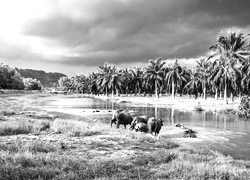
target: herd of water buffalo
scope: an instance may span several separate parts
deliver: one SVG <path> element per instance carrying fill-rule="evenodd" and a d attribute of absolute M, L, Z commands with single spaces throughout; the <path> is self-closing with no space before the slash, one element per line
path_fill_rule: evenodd
<path fill-rule="evenodd" d="M 137 116 L 133 118 L 129 113 L 123 110 L 118 110 L 113 114 L 113 118 L 111 120 L 111 128 L 113 123 L 117 125 L 116 126 L 118 129 L 120 125 L 123 124 L 126 130 L 126 125 L 130 125 L 130 130 L 133 130 L 146 133 L 148 132 L 152 134 L 153 135 L 157 136 L 159 133 L 163 124 L 163 119 L 159 119 L 154 117 L 149 118 L 146 116 Z"/>
<path fill-rule="evenodd" d="M 130 114 L 130 113 L 124 110 L 117 110 L 113 115 L 113 116 L 110 122 L 111 124 L 111 129 L 113 123 L 117 125 L 116 126 L 118 129 L 121 124 L 124 125 L 124 126 L 126 130 L 126 125 L 130 125 L 130 130 L 134 130 L 138 132 L 150 133 L 153 135 L 157 136 L 159 133 L 163 124 L 163 119 L 155 118 L 157 117 L 152 117 L 148 118 L 147 116 L 137 116 L 133 118 Z M 184 137 L 190 137 L 194 138 L 196 137 L 195 133 L 198 133 L 189 128 L 188 130 L 184 131 Z M 183 126 L 184 125 L 178 124 L 174 125 L 177 127 L 179 127 L 184 129 L 188 129 Z"/>

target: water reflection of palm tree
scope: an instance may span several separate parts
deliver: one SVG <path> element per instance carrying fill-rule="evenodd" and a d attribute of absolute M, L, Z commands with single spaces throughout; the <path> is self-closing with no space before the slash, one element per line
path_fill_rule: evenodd
<path fill-rule="evenodd" d="M 158 115 L 158 108 L 159 107 L 155 106 L 155 116 L 157 119 Z"/>
<path fill-rule="evenodd" d="M 204 110 L 202 113 L 203 127 L 206 127 L 206 112 Z"/>
<path fill-rule="evenodd" d="M 172 106 L 171 113 L 171 120 L 173 127 L 174 125 L 174 108 Z"/>
<path fill-rule="evenodd" d="M 114 110 L 114 102 L 113 98 L 111 102 L 112 110 Z"/>
<path fill-rule="evenodd" d="M 219 116 L 217 112 L 215 115 L 216 127 L 217 129 L 218 127 Z"/>
<path fill-rule="evenodd" d="M 105 109 L 108 109 L 108 101 L 105 101 Z"/>
<path fill-rule="evenodd" d="M 226 130 L 226 126 L 227 122 L 226 123 L 227 119 L 227 117 L 228 116 L 224 115 L 224 130 Z"/>

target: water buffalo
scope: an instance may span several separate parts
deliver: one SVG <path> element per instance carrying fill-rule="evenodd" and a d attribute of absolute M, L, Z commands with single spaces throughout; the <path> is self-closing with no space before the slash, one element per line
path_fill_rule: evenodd
<path fill-rule="evenodd" d="M 130 131 L 131 130 L 135 129 L 136 124 L 142 122 L 140 123 L 145 123 L 146 125 L 148 121 L 148 117 L 146 116 L 138 116 L 134 117 L 130 127 Z"/>
<path fill-rule="evenodd" d="M 148 125 L 144 123 L 140 122 L 136 124 L 134 128 L 137 133 L 137 131 L 147 133 L 149 129 L 148 130 Z"/>
<path fill-rule="evenodd" d="M 198 132 L 191 130 L 193 129 L 189 129 L 185 131 L 184 132 L 184 137 L 196 138 L 197 137 L 196 134 Z"/>
<path fill-rule="evenodd" d="M 112 124 L 115 123 L 117 128 L 119 128 L 120 124 L 123 124 L 126 130 L 126 125 L 128 124 L 130 125 L 133 119 L 131 115 L 128 113 L 124 111 L 119 110 L 117 111 L 116 111 L 111 120 L 111 126 L 112 128 Z"/>
<path fill-rule="evenodd" d="M 161 126 L 163 126 L 163 119 L 157 119 L 154 117 L 152 117 L 148 119 L 148 123 L 147 123 L 149 131 L 150 134 L 151 132 L 152 136 L 154 132 L 156 137 L 159 133 L 161 129 Z"/>
<path fill-rule="evenodd" d="M 179 123 L 175 124 L 175 127 L 179 127 L 183 129 L 187 129 L 185 126 Z"/>

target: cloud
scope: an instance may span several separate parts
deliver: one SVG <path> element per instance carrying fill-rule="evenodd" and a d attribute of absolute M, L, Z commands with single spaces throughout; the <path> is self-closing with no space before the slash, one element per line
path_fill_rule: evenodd
<path fill-rule="evenodd" d="M 233 0 L 180 0 L 176 1 L 172 0 L 157 0 L 157 2 L 152 0 L 111 0 L 107 1 L 99 0 L 73 0 L 71 1 L 61 0 L 51 2 L 51 8 L 47 8 L 46 16 L 35 16 L 22 26 L 22 36 L 33 38 L 40 39 L 42 44 L 38 49 L 35 45 L 30 52 L 35 51 L 41 53 L 41 59 L 46 62 L 76 66 L 96 66 L 102 64 L 106 61 L 116 64 L 137 63 L 147 63 L 149 59 L 156 57 L 169 58 L 195 58 L 206 55 L 209 46 L 215 41 L 216 37 L 221 30 L 232 26 L 244 29 L 249 26 L 249 20 L 250 12 L 248 8 L 250 4 L 249 0 L 241 0 L 237 1 Z M 29 55 L 27 48 L 27 58 L 32 58 L 34 54 Z"/>

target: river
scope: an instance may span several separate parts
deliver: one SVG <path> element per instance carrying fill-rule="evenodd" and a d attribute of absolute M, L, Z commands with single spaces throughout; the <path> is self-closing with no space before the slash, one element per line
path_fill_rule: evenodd
<path fill-rule="evenodd" d="M 232 156 L 237 159 L 250 160 L 250 122 L 239 119 L 236 115 L 230 115 L 218 113 L 202 111 L 202 112 L 182 110 L 180 109 L 175 109 L 170 106 L 158 106 L 158 107 L 150 105 L 137 105 L 125 103 L 115 103 L 109 100 L 105 101 L 93 98 L 78 98 L 56 97 L 55 98 L 43 101 L 38 105 L 47 110 L 55 111 L 68 112 L 72 110 L 74 112 L 82 112 L 91 111 L 91 115 L 89 114 L 92 118 L 100 119 L 105 122 L 108 123 L 113 113 L 97 113 L 103 110 L 125 109 L 136 112 L 132 115 L 146 115 L 149 117 L 156 116 L 164 119 L 164 126 L 172 126 L 177 123 L 180 123 L 186 126 L 204 133 L 206 131 L 205 135 L 201 133 L 201 140 L 203 136 L 211 141 L 204 141 L 203 145 L 208 145 L 210 148 Z M 197 136 L 199 139 L 199 132 Z"/>

